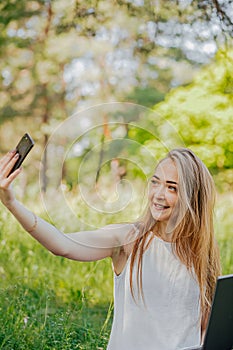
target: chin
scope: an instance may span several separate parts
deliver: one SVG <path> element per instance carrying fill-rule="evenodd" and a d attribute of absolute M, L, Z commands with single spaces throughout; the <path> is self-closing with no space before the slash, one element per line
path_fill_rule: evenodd
<path fill-rule="evenodd" d="M 168 221 L 168 218 L 167 217 L 163 217 L 159 215 L 153 215 L 152 213 L 152 216 L 154 219 L 155 220 L 158 222 L 163 222 Z"/>

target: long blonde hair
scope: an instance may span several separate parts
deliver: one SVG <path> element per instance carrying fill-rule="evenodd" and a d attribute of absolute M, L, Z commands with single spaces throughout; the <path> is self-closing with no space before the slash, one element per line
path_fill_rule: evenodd
<path fill-rule="evenodd" d="M 173 223 L 172 240 L 174 243 L 174 252 L 191 273 L 194 272 L 199 284 L 200 292 L 200 302 L 202 315 L 208 315 L 214 292 L 217 276 L 221 275 L 221 270 L 219 252 L 214 236 L 213 217 L 213 212 L 215 201 L 215 188 L 213 180 L 207 168 L 203 163 L 190 149 L 184 148 L 177 148 L 169 152 L 165 158 L 161 160 L 159 164 L 166 159 L 171 159 L 175 164 L 177 168 L 179 182 L 176 220 Z M 156 224 L 148 206 L 146 213 L 142 219 L 135 224 L 138 229 L 139 234 L 134 243 L 131 256 L 130 271 L 130 286 L 133 297 L 134 295 L 133 280 L 132 276 L 134 267 L 137 260 L 137 286 L 143 296 L 142 283 L 142 270 L 143 254 L 147 248 L 153 236 L 152 230 Z"/>

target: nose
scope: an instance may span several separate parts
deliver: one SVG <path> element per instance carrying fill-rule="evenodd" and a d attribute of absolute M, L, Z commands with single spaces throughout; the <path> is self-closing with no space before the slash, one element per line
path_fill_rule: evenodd
<path fill-rule="evenodd" d="M 156 188 L 154 192 L 154 198 L 162 200 L 165 198 L 165 190 L 166 192 L 165 186 L 163 186 L 162 184 Z"/>

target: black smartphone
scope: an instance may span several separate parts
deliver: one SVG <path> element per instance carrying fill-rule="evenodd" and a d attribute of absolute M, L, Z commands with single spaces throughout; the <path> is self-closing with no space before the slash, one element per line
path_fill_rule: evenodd
<path fill-rule="evenodd" d="M 17 152 L 19 154 L 19 158 L 10 172 L 8 176 L 21 166 L 22 163 L 27 155 L 30 151 L 34 145 L 34 142 L 30 135 L 27 133 L 25 133 L 19 142 L 16 147 L 16 154 Z"/>

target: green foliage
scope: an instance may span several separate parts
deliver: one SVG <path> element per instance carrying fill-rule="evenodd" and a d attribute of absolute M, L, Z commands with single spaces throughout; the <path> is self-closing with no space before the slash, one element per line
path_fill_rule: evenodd
<path fill-rule="evenodd" d="M 233 127 L 233 116 L 232 112 L 233 102 L 233 81 L 231 77 L 233 68 L 233 51 L 223 52 L 220 51 L 216 57 L 215 62 L 204 68 L 196 76 L 192 84 L 187 86 L 174 89 L 167 95 L 165 101 L 155 106 L 154 110 L 161 115 L 172 124 L 180 135 L 184 144 L 198 154 L 214 175 L 218 181 L 219 188 L 224 188 L 224 180 L 232 189 L 233 149 L 232 143 Z"/>
<path fill-rule="evenodd" d="M 221 254 L 221 258 L 223 274 L 233 274 L 233 246 L 232 223 L 232 216 L 233 202 L 233 198 L 231 193 L 224 193 L 226 194 L 218 195 L 217 197 L 215 213 L 215 223 L 214 225 Z"/>
<path fill-rule="evenodd" d="M 140 105 L 146 106 L 147 107 L 151 107 L 156 103 L 161 102 L 164 98 L 164 96 L 165 94 L 151 87 L 143 88 L 138 87 L 128 96 L 127 101 L 131 101 Z"/>
<path fill-rule="evenodd" d="M 217 12 L 215 2 L 208 0 L 209 18 L 205 12 L 205 7 L 193 1 L 190 5 L 177 2 L 153 4 L 149 1 L 144 1 L 144 7 L 134 1 L 75 1 L 67 3 L 62 0 L 51 1 L 35 0 L 26 1 L 2 0 L 0 7 L 0 44 L 2 60 L 0 66 L 2 81 L 0 92 L 0 122 L 19 116 L 34 118 L 40 116 L 42 121 L 48 124 L 51 118 L 62 120 L 74 111 L 81 98 L 94 102 L 111 98 L 123 100 L 135 88 L 135 99 L 144 105 L 156 103 L 169 88 L 178 68 L 189 60 L 189 56 L 178 42 L 182 43 L 183 28 L 190 27 L 189 35 L 197 31 L 191 29 L 197 20 L 207 27 L 207 23 L 212 23 L 213 18 L 217 24 L 218 15 L 225 24 L 225 33 L 230 25 L 227 13 L 228 7 L 219 5 Z M 85 74 L 77 74 L 75 64 L 86 61 Z M 149 88 L 157 90 L 154 101 L 147 94 Z M 208 40 L 215 41 L 216 37 L 210 30 L 208 34 Z M 196 34 L 193 39 L 202 43 L 205 38 Z M 67 79 L 66 75 L 68 71 L 71 76 Z M 219 35 L 222 29 L 219 24 Z M 160 44 L 160 35 L 163 40 Z"/>
<path fill-rule="evenodd" d="M 181 1 L 163 2 L 154 4 L 149 1 L 144 1 L 144 6 L 135 1 L 75 1 L 67 3 L 62 0 L 50 1 L 36 0 L 28 1 L 2 0 L 0 7 L 0 25 L 1 33 L 0 37 L 1 59 L 0 63 L 1 81 L 0 96 L 1 152 L 15 146 L 8 142 L 16 139 L 15 134 L 26 128 L 32 133 L 42 153 L 48 138 L 59 124 L 78 108 L 108 101 L 130 101 L 146 106 L 151 106 L 162 100 L 172 84 L 184 84 L 192 78 L 193 59 L 181 44 L 186 33 L 192 44 L 207 42 L 217 46 L 223 31 L 219 23 L 219 32 L 214 34 L 207 28 L 207 24 L 218 23 L 219 17 L 225 25 L 225 33 L 230 26 L 230 20 L 227 15 L 228 3 L 223 6 L 212 1 L 195 2 L 185 4 Z M 232 88 L 231 68 L 229 65 L 227 78 L 222 80 L 222 87 L 226 94 L 231 94 Z M 220 146 L 212 149 L 218 169 L 223 159 Z M 231 168 L 231 145 L 226 150 L 224 167 Z M 194 138 L 198 124 L 187 118 Z M 200 32 L 193 30 L 198 23 L 202 25 Z M 219 98 L 218 109 L 226 101 Z M 208 39 L 200 34 L 208 31 Z M 208 3 L 208 17 L 204 10 Z M 145 123 L 145 128 L 150 128 L 151 123 Z M 43 164 L 44 173 L 48 164 Z M 133 121 L 131 115 L 126 121 Z M 194 37 L 190 38 L 190 33 L 194 33 Z M 193 96 L 199 97 L 193 90 Z M 143 144 L 149 141 L 144 139 Z M 205 55 L 204 51 L 198 53 Z M 73 181 L 69 179 L 69 184 Z"/>

